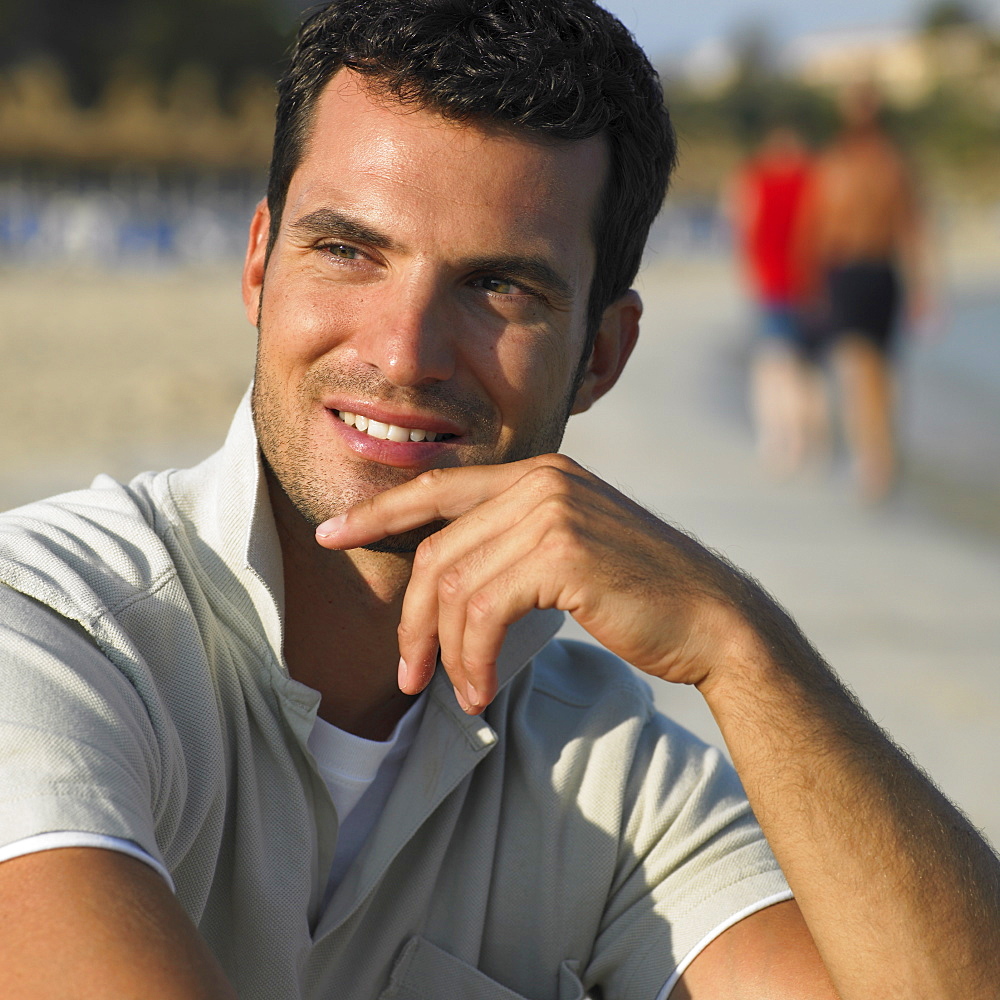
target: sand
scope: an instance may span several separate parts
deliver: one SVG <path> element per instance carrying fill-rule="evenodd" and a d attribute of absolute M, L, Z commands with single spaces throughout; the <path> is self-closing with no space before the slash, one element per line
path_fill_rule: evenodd
<path fill-rule="evenodd" d="M 0 510 L 42 495 L 84 485 L 100 470 L 125 478 L 143 469 L 188 464 L 214 449 L 229 423 L 234 408 L 251 378 L 256 332 L 244 317 L 239 292 L 239 268 L 235 265 L 213 272 L 159 272 L 150 274 L 11 269 L 0 273 Z"/>

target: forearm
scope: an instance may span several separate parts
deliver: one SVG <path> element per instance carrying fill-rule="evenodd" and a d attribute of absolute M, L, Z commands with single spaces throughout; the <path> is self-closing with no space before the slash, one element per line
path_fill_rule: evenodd
<path fill-rule="evenodd" d="M 829 971 L 843 999 L 873 997 L 981 999 L 994 996 L 1000 970 L 995 944 L 1000 936 L 1000 863 L 979 834 L 859 707 L 785 613 L 749 581 L 738 580 L 732 586 L 734 640 L 730 639 L 731 662 L 718 664 L 699 686 L 716 718 L 761 825 L 788 879 Z"/>

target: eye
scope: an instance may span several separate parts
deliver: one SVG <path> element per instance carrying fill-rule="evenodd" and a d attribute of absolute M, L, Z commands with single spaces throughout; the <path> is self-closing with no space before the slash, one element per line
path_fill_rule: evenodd
<path fill-rule="evenodd" d="M 531 294 L 525 288 L 507 279 L 499 277 L 491 277 L 487 276 L 476 279 L 475 284 L 489 292 L 497 295 L 508 296 Z"/>
<path fill-rule="evenodd" d="M 355 247 L 349 245 L 336 243 L 326 243 L 318 246 L 318 249 L 329 256 L 344 260 L 359 260 L 364 257 L 363 253 Z"/>

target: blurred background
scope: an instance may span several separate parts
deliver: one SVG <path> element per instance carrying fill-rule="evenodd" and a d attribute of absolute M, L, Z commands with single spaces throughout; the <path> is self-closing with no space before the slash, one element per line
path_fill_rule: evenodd
<path fill-rule="evenodd" d="M 637 36 L 661 72 L 681 144 L 681 163 L 668 201 L 654 229 L 640 283 L 647 305 L 642 341 L 622 387 L 593 411 L 572 421 L 565 450 L 754 572 L 786 604 L 876 715 L 996 841 L 1000 838 L 1000 758 L 996 744 L 1000 711 L 1000 4 L 983 0 L 841 0 L 828 2 L 720 0 L 668 5 L 661 0 L 611 0 L 606 4 Z M 86 483 L 99 471 L 126 478 L 143 469 L 191 463 L 216 448 L 252 372 L 255 333 L 241 312 L 239 275 L 247 222 L 265 187 L 275 79 L 304 3 L 278 0 L 0 0 L 0 510 Z M 776 121 L 792 123 L 810 155 L 822 154 L 837 134 L 839 94 L 861 80 L 883 95 L 885 129 L 908 166 L 926 238 L 932 306 L 907 327 L 894 366 L 900 474 L 880 505 L 860 504 L 852 485 L 850 456 L 836 431 L 824 455 L 778 480 L 758 459 L 751 386 L 759 319 L 734 230 L 732 184 Z M 709 739 L 713 723 L 688 692 L 656 691 L 664 707 Z M 839 385 L 822 357 L 814 366 L 836 406 Z"/>

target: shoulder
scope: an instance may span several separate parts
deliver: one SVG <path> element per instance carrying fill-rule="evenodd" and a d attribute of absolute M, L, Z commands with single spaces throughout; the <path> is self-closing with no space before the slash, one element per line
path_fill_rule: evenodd
<path fill-rule="evenodd" d="M 575 747 L 572 757 L 574 768 L 590 769 L 599 761 L 611 762 L 623 777 L 644 728 L 655 712 L 649 690 L 627 665 L 604 649 L 588 643 L 554 638 L 538 651 L 530 662 L 514 679 L 490 712 L 489 722 L 505 731 L 503 737 L 509 751 L 531 763 L 530 771 L 545 775 L 553 768 L 561 770 L 570 763 L 565 751 L 567 747 Z"/>
<path fill-rule="evenodd" d="M 657 710 L 649 684 L 630 666 L 600 646 L 575 640 L 553 639 L 534 658 L 530 670 L 512 694 L 509 737 L 529 745 L 539 761 L 561 759 L 567 746 L 574 746 L 574 759 L 583 768 L 609 768 L 616 776 L 606 790 L 627 797 L 649 792 L 645 778 L 655 769 L 661 789 L 693 788 L 706 780 L 721 781 L 739 795 L 737 782 L 731 782 L 731 770 L 720 753 Z"/>
<path fill-rule="evenodd" d="M 598 710 L 603 714 L 633 716 L 645 720 L 654 712 L 650 687 L 624 662 L 603 648 L 588 642 L 557 638 L 549 642 L 536 656 L 533 662 L 533 688 L 538 695 L 571 708 Z"/>
<path fill-rule="evenodd" d="M 147 593 L 173 572 L 173 564 L 163 538 L 167 524 L 154 499 L 157 476 L 145 475 L 126 486 L 106 476 L 98 477 L 90 488 L 59 495 L 0 514 L 0 581 L 70 618 L 113 608 Z"/>
<path fill-rule="evenodd" d="M 556 845 L 556 864 L 569 857 L 573 871 L 587 870 L 586 880 L 567 878 L 565 890 L 573 902 L 565 910 L 586 915 L 600 898 L 603 926 L 587 967 L 587 980 L 605 983 L 608 995 L 654 997 L 674 974 L 679 964 L 735 915 L 787 895 L 787 886 L 751 812 L 736 774 L 719 750 L 709 746 L 656 710 L 650 686 L 627 665 L 600 646 L 555 639 L 538 654 L 513 695 L 507 758 L 515 757 L 513 795 L 507 795 L 501 820 L 510 827 L 519 824 L 534 831 L 532 844 Z"/>

